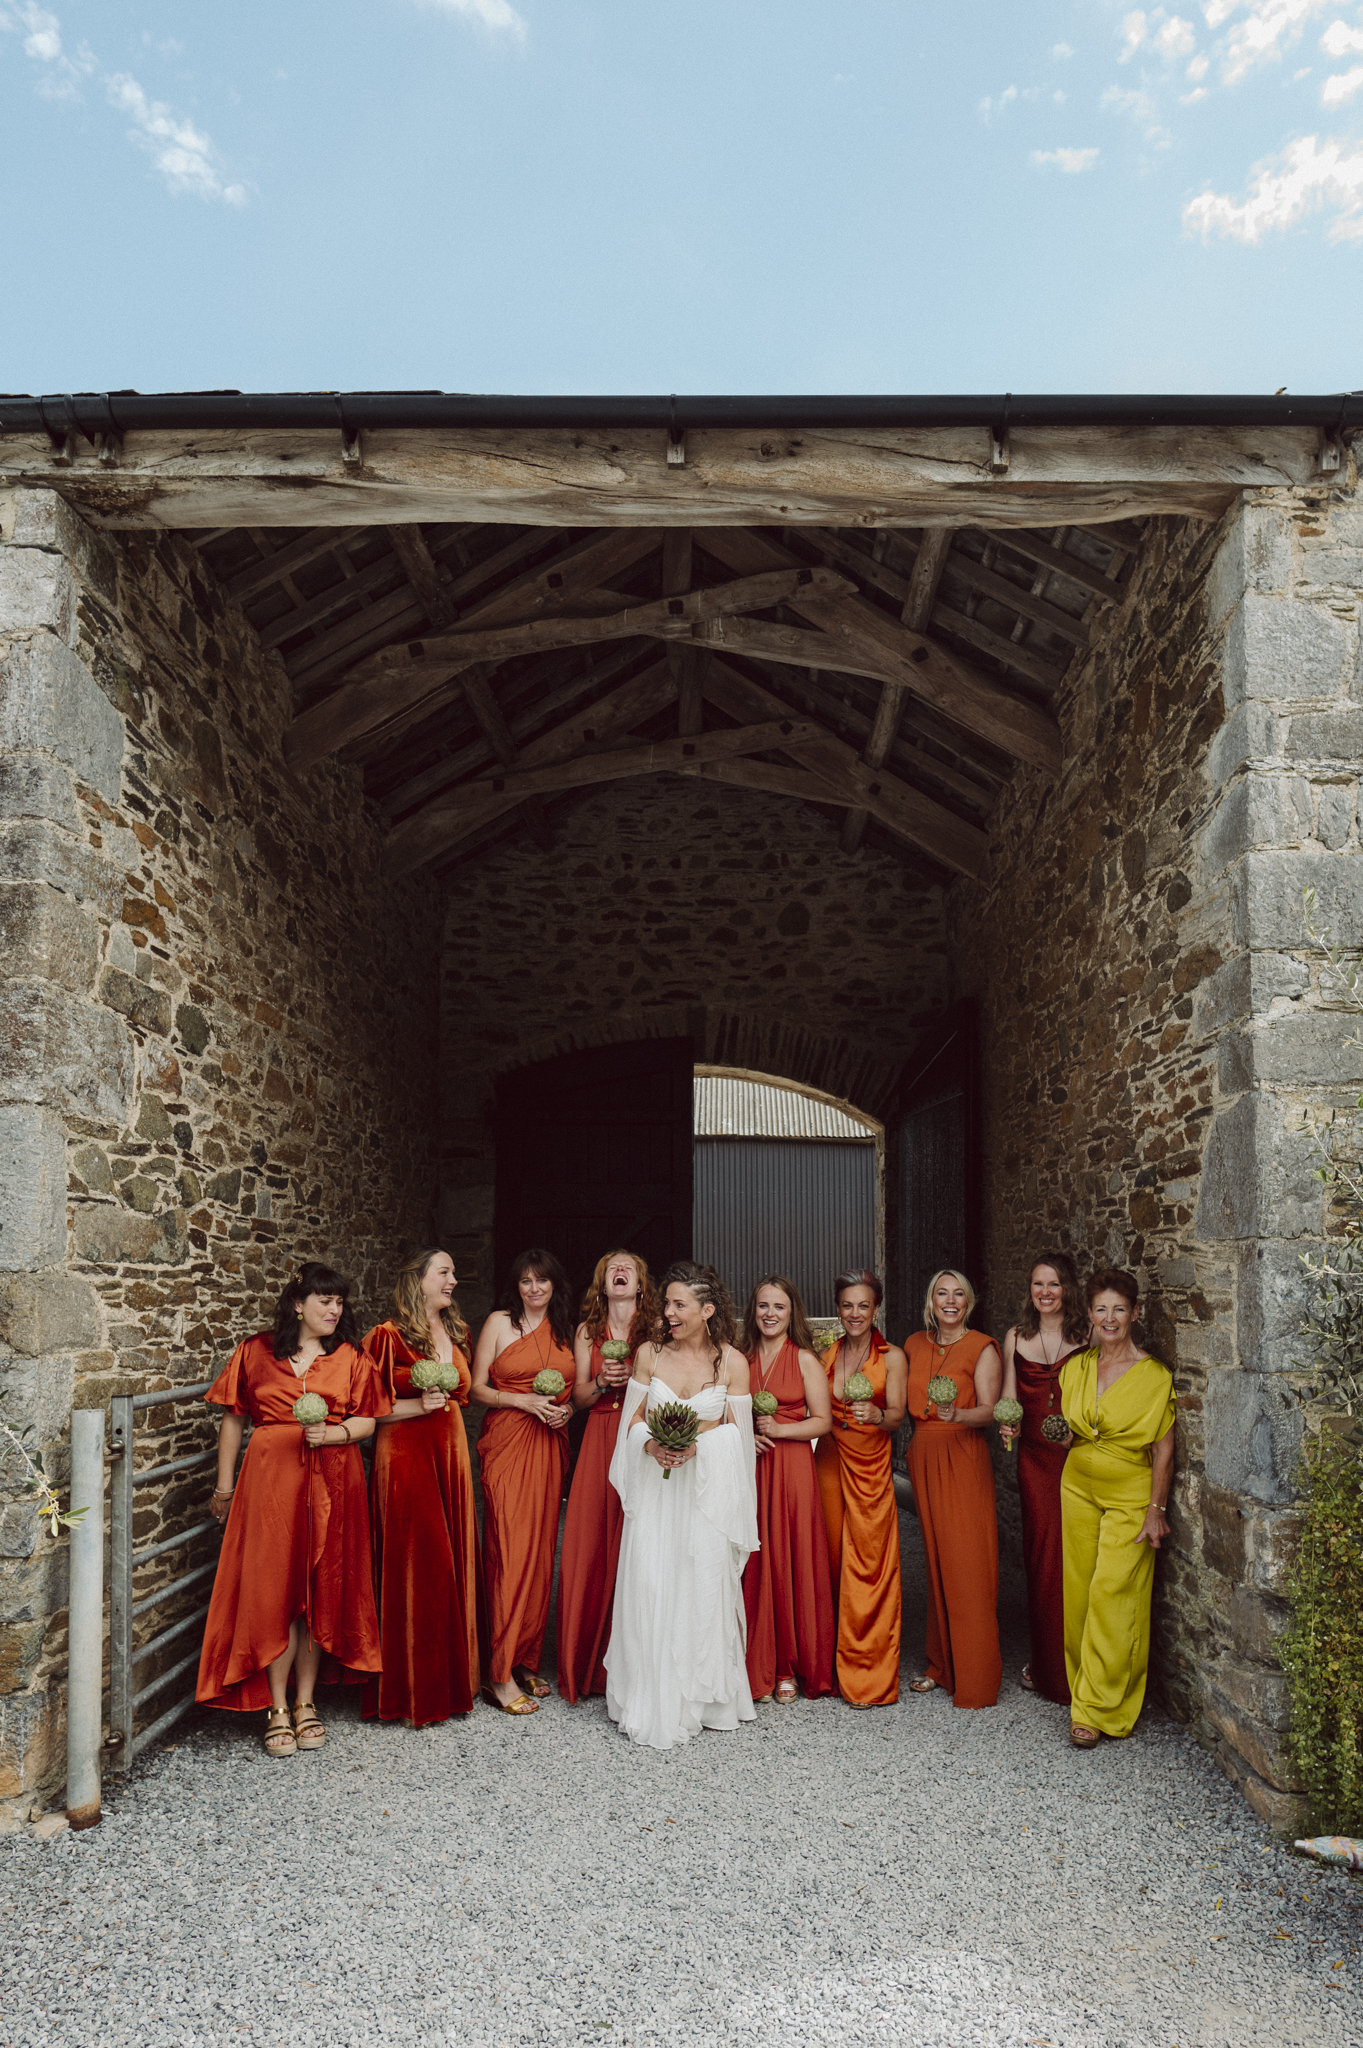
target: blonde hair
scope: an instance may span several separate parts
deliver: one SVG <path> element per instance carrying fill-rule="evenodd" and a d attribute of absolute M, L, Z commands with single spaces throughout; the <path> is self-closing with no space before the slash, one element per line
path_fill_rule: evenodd
<path fill-rule="evenodd" d="M 433 1260 L 442 1254 L 442 1246 L 422 1248 L 411 1254 L 400 1268 L 394 1284 L 393 1297 L 398 1328 L 405 1344 L 419 1357 L 428 1358 L 434 1356 L 421 1284 Z M 459 1309 L 456 1296 L 440 1314 L 440 1319 L 454 1346 L 468 1357 L 472 1351 L 470 1333 Z"/>
<path fill-rule="evenodd" d="M 657 1288 L 642 1257 L 623 1248 L 616 1248 L 598 1261 L 581 1306 L 581 1319 L 589 1340 L 595 1344 L 603 1339 L 608 1326 L 609 1306 L 606 1290 L 606 1273 L 617 1260 L 627 1259 L 635 1269 L 638 1282 L 635 1310 L 627 1340 L 632 1351 L 653 1337 L 661 1319 L 661 1306 Z"/>
<path fill-rule="evenodd" d="M 933 1306 L 933 1295 L 938 1284 L 945 1279 L 951 1279 L 962 1287 L 966 1296 L 966 1308 L 965 1319 L 967 1323 L 976 1305 L 977 1297 L 971 1282 L 965 1274 L 956 1269 L 938 1269 L 928 1282 L 924 1303 L 924 1327 L 935 1335 L 939 1330 Z"/>

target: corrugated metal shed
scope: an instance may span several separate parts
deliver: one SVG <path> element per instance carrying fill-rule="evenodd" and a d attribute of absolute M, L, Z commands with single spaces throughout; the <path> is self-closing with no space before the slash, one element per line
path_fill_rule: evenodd
<path fill-rule="evenodd" d="M 784 1271 L 799 1289 L 809 1313 L 830 1316 L 834 1311 L 831 1289 L 833 1275 L 848 1265 L 875 1266 L 878 1219 L 875 1145 L 805 1139 L 710 1138 L 695 1143 L 693 1244 L 695 1257 L 717 1267 L 741 1311 L 758 1276 L 772 1270 Z"/>
<path fill-rule="evenodd" d="M 698 1074 L 693 1084 L 694 1131 L 697 1138 L 750 1138 L 875 1143 L 876 1126 L 857 1120 L 828 1103 L 796 1091 L 729 1076 Z"/>

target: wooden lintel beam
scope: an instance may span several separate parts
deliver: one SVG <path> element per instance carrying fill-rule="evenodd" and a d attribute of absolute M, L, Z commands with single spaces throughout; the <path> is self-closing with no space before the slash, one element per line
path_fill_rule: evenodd
<path fill-rule="evenodd" d="M 509 772 L 506 776 L 461 785 L 460 797 L 470 802 L 501 795 L 520 797 L 557 793 L 563 790 L 662 772 L 681 772 L 713 762 L 796 746 L 819 739 L 824 729 L 815 721 L 788 717 L 753 725 L 590 752 L 547 767 Z"/>

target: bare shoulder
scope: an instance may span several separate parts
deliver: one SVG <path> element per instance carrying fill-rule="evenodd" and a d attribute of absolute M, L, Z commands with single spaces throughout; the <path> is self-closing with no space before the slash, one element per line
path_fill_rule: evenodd
<path fill-rule="evenodd" d="M 904 1349 L 894 1345 L 888 1345 L 884 1354 L 887 1368 L 892 1365 L 907 1371 L 907 1357 Z"/>
<path fill-rule="evenodd" d="M 659 1347 L 646 1341 L 639 1346 L 634 1356 L 633 1367 L 633 1377 L 638 1381 L 645 1384 L 650 1381 L 659 1356 Z"/>
<path fill-rule="evenodd" d="M 823 1363 L 816 1353 L 807 1349 L 800 1349 L 797 1355 L 800 1368 L 803 1374 L 812 1374 L 818 1378 L 826 1378 L 826 1371 Z"/>

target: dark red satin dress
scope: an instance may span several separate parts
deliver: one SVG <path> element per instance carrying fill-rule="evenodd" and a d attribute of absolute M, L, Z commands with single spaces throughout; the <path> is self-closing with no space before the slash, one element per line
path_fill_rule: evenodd
<path fill-rule="evenodd" d="M 623 1402 L 624 1387 L 602 1395 L 588 1412 L 568 1500 L 562 1540 L 556 1626 L 557 1680 L 560 1695 L 570 1702 L 607 1690 L 603 1660 L 609 1642 L 614 1591 L 623 1522 L 620 1499 L 607 1478 L 615 1448 Z M 590 1376 L 595 1382 L 603 1365 L 599 1342 L 592 1343 Z"/>
<path fill-rule="evenodd" d="M 286 1651 L 293 1619 L 305 1615 L 312 1639 L 324 1649 L 319 1683 L 357 1683 L 381 1666 L 372 1577 L 369 1521 L 359 1445 L 310 1448 L 291 1410 L 304 1390 L 326 1399 L 329 1423 L 388 1414 L 391 1404 L 372 1357 L 346 1343 L 314 1360 L 300 1379 L 287 1360 L 277 1361 L 269 1333 L 260 1333 L 239 1346 L 204 1400 L 250 1418 L 253 1428 L 236 1480 L 205 1627 L 196 1692 L 198 1702 L 241 1711 L 270 1708 L 267 1666 Z"/>
<path fill-rule="evenodd" d="M 1060 1704 L 1070 1705 L 1064 1646 L 1064 1597 L 1060 1481 L 1069 1449 L 1048 1443 L 1041 1436 L 1041 1424 L 1048 1413 L 1060 1414 L 1059 1372 L 1064 1363 L 1085 1347 L 1077 1346 L 1063 1350 L 1053 1366 L 1027 1359 L 1015 1347 L 1014 1362 L 1018 1399 L 1024 1410 L 1021 1438 L 1016 1449 L 1030 1632 L 1030 1673 L 1037 1693 Z"/>
<path fill-rule="evenodd" d="M 382 1654 L 382 1674 L 366 1686 L 363 1717 L 407 1721 L 416 1728 L 470 1712 L 481 1684 L 480 1634 L 486 1643 L 486 1621 L 471 1464 L 462 1410 L 468 1405 L 471 1379 L 467 1360 L 455 1350 L 459 1384 L 443 1410 L 379 1427 L 371 1483 L 373 1554 Z M 410 1378 L 416 1355 L 391 1320 L 371 1331 L 364 1343 L 378 1363 L 391 1401 L 420 1397 Z"/>
<path fill-rule="evenodd" d="M 836 1625 L 829 1567 L 828 1540 L 812 1445 L 804 1440 L 776 1440 L 756 1461 L 758 1548 L 748 1559 L 743 1582 L 747 1629 L 747 1672 L 753 1699 L 766 1698 L 780 1679 L 797 1679 L 807 1698 L 833 1693 Z M 767 1390 L 778 1397 L 777 1422 L 805 1422 L 807 1409 L 797 1346 L 788 1339 L 765 1377 L 757 1358 L 749 1360 L 751 1391 Z"/>

